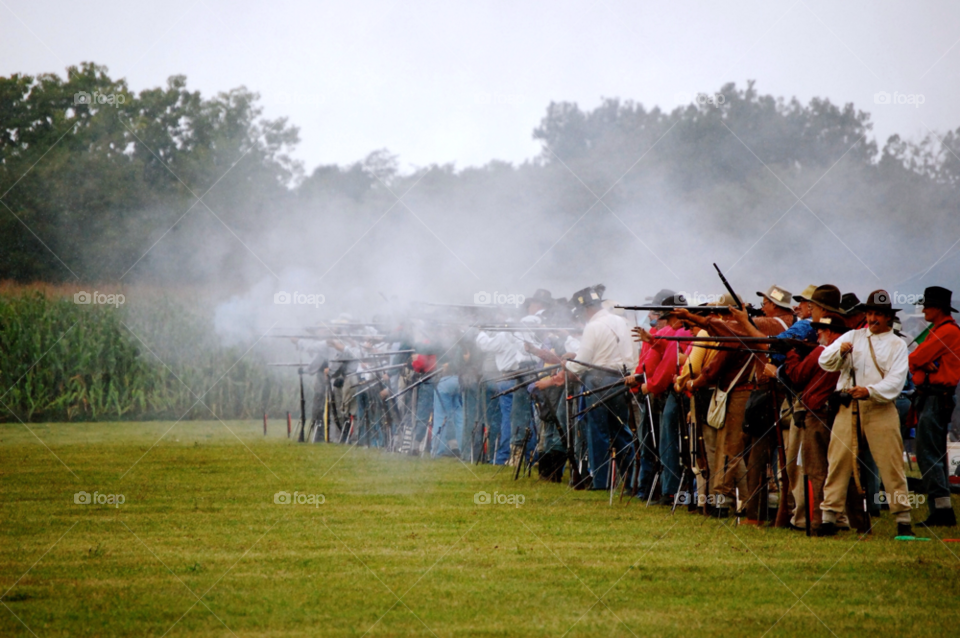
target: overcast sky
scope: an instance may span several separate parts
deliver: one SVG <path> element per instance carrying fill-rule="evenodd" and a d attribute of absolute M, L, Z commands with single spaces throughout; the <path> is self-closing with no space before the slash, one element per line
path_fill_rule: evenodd
<path fill-rule="evenodd" d="M 596 2 L 256 2 L 208 0 L 123 1 L 94 3 L 0 0 L 0 74 L 64 72 L 66 66 L 90 60 L 108 66 L 114 78 L 124 77 L 135 91 L 164 84 L 168 75 L 186 74 L 190 89 L 210 94 L 242 85 L 261 93 L 267 117 L 287 116 L 302 132 L 297 154 L 309 171 L 320 163 L 350 163 L 381 147 L 399 155 L 404 168 L 452 162 L 459 168 L 498 159 L 518 163 L 537 154 L 539 147 L 530 136 L 550 101 L 575 101 L 583 108 L 594 108 L 602 97 L 619 97 L 671 109 L 696 92 L 713 92 L 727 81 L 757 80 L 760 92 L 806 101 L 817 95 L 871 112 L 880 146 L 892 132 L 918 139 L 930 129 L 941 131 L 960 127 L 960 2 L 846 2 L 807 0 L 684 3 Z M 899 94 L 908 104 L 876 104 L 875 93 Z"/>

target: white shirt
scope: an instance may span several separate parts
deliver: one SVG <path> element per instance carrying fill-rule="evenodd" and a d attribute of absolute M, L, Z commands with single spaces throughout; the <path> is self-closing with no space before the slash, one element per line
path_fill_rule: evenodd
<path fill-rule="evenodd" d="M 521 363 L 532 363 L 537 360 L 525 350 L 523 341 L 538 342 L 533 332 L 504 332 L 492 333 L 480 332 L 476 338 L 476 342 L 481 351 L 494 354 L 497 368 L 500 372 L 509 372 L 517 369 Z M 541 323 L 539 316 L 529 315 L 521 319 L 522 323 L 537 325 Z"/>
<path fill-rule="evenodd" d="M 837 391 L 844 391 L 856 385 L 869 389 L 870 399 L 879 403 L 888 403 L 898 398 L 904 386 L 908 372 L 908 350 L 905 342 L 891 330 L 880 334 L 874 334 L 867 328 L 846 332 L 823 350 L 819 358 L 819 364 L 824 370 L 841 372 L 837 385 Z M 851 343 L 854 350 L 846 357 L 840 354 L 841 343 Z M 872 343 L 877 362 L 883 371 L 883 376 L 872 360 L 869 343 Z M 851 376 L 851 366 L 856 375 L 855 385 Z"/>
<path fill-rule="evenodd" d="M 586 323 L 576 356 L 577 360 L 608 368 L 619 369 L 623 366 L 630 368 L 634 365 L 633 354 L 633 345 L 625 318 L 610 313 L 607 309 L 601 309 Z M 583 372 L 586 367 L 570 362 L 567 367 L 576 374 Z"/>

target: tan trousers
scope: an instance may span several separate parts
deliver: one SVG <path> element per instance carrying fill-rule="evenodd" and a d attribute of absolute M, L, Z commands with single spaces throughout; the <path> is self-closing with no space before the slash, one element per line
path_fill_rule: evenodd
<path fill-rule="evenodd" d="M 797 423 L 801 425 L 807 411 L 794 408 L 790 420 L 790 426 L 788 431 L 784 433 L 786 446 L 787 473 L 789 485 L 789 498 L 788 505 L 793 524 L 798 526 L 795 521 L 799 515 L 804 522 L 802 506 L 797 506 L 803 501 L 803 488 L 802 481 L 803 469 L 798 464 L 798 457 L 800 453 L 803 430 Z"/>
<path fill-rule="evenodd" d="M 898 413 L 893 403 L 878 403 L 872 400 L 859 401 L 862 431 L 879 470 L 881 479 L 888 496 L 890 510 L 892 514 L 905 513 L 908 523 L 910 507 L 903 463 L 903 446 Z M 843 511 L 858 449 L 853 404 L 841 408 L 835 419 L 828 450 L 828 469 L 821 509 L 825 513 L 824 520 L 834 520 L 836 514 Z"/>
<path fill-rule="evenodd" d="M 723 428 L 718 431 L 715 465 L 717 471 L 713 474 L 717 478 L 713 492 L 725 501 L 717 506 L 737 508 L 737 489 L 741 498 L 745 500 L 748 496 L 746 476 L 747 471 L 744 456 L 746 437 L 742 429 L 746 407 L 751 391 L 752 390 L 734 390 L 728 394 L 726 416 Z"/>
<path fill-rule="evenodd" d="M 717 474 L 716 455 L 718 435 L 718 430 L 705 423 L 702 426 L 702 436 L 704 448 L 704 456 L 706 457 L 708 465 L 708 475 L 710 479 L 711 486 L 715 484 L 714 478 Z M 707 481 L 697 479 L 698 502 L 699 506 L 707 503 L 708 489 Z M 708 493 L 713 493 L 712 488 Z"/>

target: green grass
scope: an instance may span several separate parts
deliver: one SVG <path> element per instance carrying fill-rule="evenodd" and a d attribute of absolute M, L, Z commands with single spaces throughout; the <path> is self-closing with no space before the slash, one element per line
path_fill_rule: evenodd
<path fill-rule="evenodd" d="M 211 636 L 407 636 L 786 636 L 955 636 L 960 618 L 960 543 L 892 541 L 894 524 L 886 513 L 874 535 L 860 542 L 850 533 L 835 539 L 809 539 L 793 531 L 741 527 L 637 503 L 609 506 L 604 494 L 579 492 L 512 476 L 489 466 L 467 467 L 455 460 L 421 460 L 364 449 L 291 443 L 278 420 L 265 439 L 257 422 L 29 424 L 36 437 L 20 424 L 0 424 L 0 593 L 0 636 Z M 73 503 L 78 490 L 125 495 L 120 508 Z M 325 495 L 320 507 L 273 504 L 278 490 Z M 522 507 L 474 504 L 476 491 L 525 495 Z M 956 527 L 939 535 L 960 536 Z"/>

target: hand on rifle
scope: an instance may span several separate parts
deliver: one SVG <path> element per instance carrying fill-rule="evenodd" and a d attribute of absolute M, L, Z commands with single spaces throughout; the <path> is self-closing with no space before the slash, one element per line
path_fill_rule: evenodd
<path fill-rule="evenodd" d="M 777 378 L 777 373 L 778 369 L 774 364 L 767 363 L 764 367 L 764 372 L 767 377 L 773 379 Z"/>
<path fill-rule="evenodd" d="M 848 391 L 851 396 L 855 399 L 860 400 L 868 399 L 870 395 L 869 391 L 867 388 L 860 386 L 855 386 Z"/>
<path fill-rule="evenodd" d="M 627 387 L 634 388 L 640 385 L 639 376 L 634 374 L 635 375 L 629 375 L 624 378 L 624 382 Z"/>
<path fill-rule="evenodd" d="M 734 306 L 728 306 L 730 312 L 731 318 L 739 323 L 743 328 L 750 328 L 749 316 L 745 306 L 742 310 Z"/>
<path fill-rule="evenodd" d="M 843 342 L 840 347 L 840 351 L 841 355 L 847 355 L 853 351 L 853 347 L 852 343 L 848 342 Z"/>

